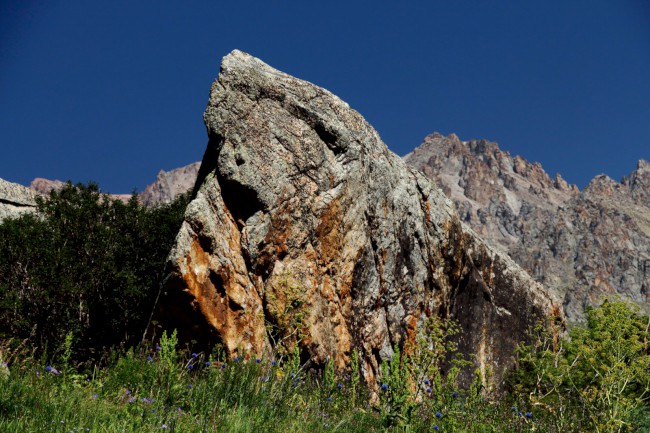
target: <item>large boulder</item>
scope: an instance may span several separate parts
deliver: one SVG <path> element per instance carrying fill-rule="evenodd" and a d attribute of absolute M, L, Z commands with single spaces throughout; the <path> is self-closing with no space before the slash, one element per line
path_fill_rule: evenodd
<path fill-rule="evenodd" d="M 182 340 L 205 346 L 219 341 L 231 355 L 268 353 L 272 348 L 299 346 L 303 357 L 321 365 L 331 359 L 338 370 L 347 368 L 354 347 L 360 352 L 364 375 L 369 382 L 375 381 L 381 361 L 393 357 L 393 347 L 415 339 L 427 318 L 433 314 L 458 320 L 464 332 L 459 341 L 462 351 L 476 354 L 475 362 L 482 370 L 491 367 L 496 382 L 512 362 L 515 345 L 526 338 L 526 332 L 537 320 L 562 313 L 558 302 L 505 255 L 490 248 L 459 220 L 451 201 L 429 180 L 388 150 L 375 130 L 358 113 L 329 91 L 278 71 L 247 54 L 235 50 L 223 59 L 219 79 L 213 84 L 205 118 L 209 139 L 192 200 L 170 256 L 155 321 L 168 329 L 177 328 Z"/>

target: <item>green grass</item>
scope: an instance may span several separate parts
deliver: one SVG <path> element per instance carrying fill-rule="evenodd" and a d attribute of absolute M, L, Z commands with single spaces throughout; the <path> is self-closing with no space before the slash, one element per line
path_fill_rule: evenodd
<path fill-rule="evenodd" d="M 0 431 L 4 433 L 21 432 L 342 432 L 348 433 L 381 431 L 412 432 L 446 431 L 465 432 L 550 431 L 540 426 L 539 421 L 514 413 L 509 405 L 493 403 L 461 391 L 434 396 L 424 390 L 424 396 L 408 416 L 398 410 L 390 389 L 381 392 L 380 397 L 371 403 L 370 393 L 348 379 L 295 368 L 295 359 L 279 362 L 269 359 L 224 362 L 205 355 L 178 354 L 172 346 L 164 345 L 159 349 L 130 351 L 109 366 L 82 374 L 63 366 L 54 366 L 56 370 L 46 371 L 47 366 L 33 360 L 18 361 L 14 358 L 8 367 L 9 374 L 0 376 Z"/>
<path fill-rule="evenodd" d="M 510 394 L 496 395 L 484 388 L 478 371 L 469 389 L 458 387 L 458 374 L 469 362 L 459 357 L 441 374 L 441 364 L 448 353 L 455 353 L 455 346 L 445 343 L 449 330 L 443 332 L 435 323 L 428 324 L 428 341 L 410 347 L 406 356 L 395 346 L 393 359 L 381 364 L 379 382 L 370 388 L 363 381 L 356 351 L 344 376 L 337 375 L 331 363 L 319 370 L 301 364 L 298 351 L 281 358 L 227 359 L 221 354 L 190 353 L 177 350 L 176 336 L 163 334 L 157 347 L 143 345 L 118 355 L 107 356 L 102 368 L 72 364 L 73 334 L 68 335 L 54 365 L 32 358 L 26 346 L 0 342 L 0 433 L 26 432 L 264 432 L 409 432 L 502 433 L 517 432 L 650 432 L 650 357 L 647 340 L 649 319 L 629 309 L 626 304 L 615 301 L 587 311 L 588 324 L 570 331 L 570 339 L 555 339 L 552 327 L 538 326 L 531 335 L 534 343 L 519 348 L 517 362 L 506 387 Z"/>

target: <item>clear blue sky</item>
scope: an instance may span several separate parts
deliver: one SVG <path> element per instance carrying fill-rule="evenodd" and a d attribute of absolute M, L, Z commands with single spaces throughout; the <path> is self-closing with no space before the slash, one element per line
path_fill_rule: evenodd
<path fill-rule="evenodd" d="M 157 170 L 174 168 L 200 159 L 207 141 L 202 118 L 212 80 L 218 75 L 220 58 L 235 48 L 251 53 L 274 67 L 329 89 L 365 116 L 392 150 L 401 155 L 415 148 L 429 132 L 456 133 L 463 139 L 486 138 L 498 142 L 503 149 L 541 163 L 549 174 L 559 173 L 582 188 L 595 174 L 606 173 L 617 180 L 634 169 L 638 158 L 650 159 L 650 4 L 649 0 L 534 1 L 273 1 L 66 1 L 0 0 L 0 178 L 27 184 L 35 177 L 79 181 L 96 180 L 105 191 L 116 193 L 142 189 L 154 180 Z"/>

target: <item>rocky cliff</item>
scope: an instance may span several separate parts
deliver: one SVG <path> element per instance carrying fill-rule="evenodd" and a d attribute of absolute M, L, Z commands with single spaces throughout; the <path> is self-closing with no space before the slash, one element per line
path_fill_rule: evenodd
<path fill-rule="evenodd" d="M 582 191 L 566 182 L 558 175 L 552 180 L 538 163 L 532 164 L 520 157 L 501 151 L 496 144 L 485 140 L 462 141 L 453 134 L 447 137 L 431 133 L 418 148 L 404 157 L 405 161 L 435 181 L 453 201 L 462 219 L 491 244 L 508 254 L 537 280 L 553 290 L 562 298 L 568 319 L 578 321 L 584 319 L 583 311 L 586 306 L 599 304 L 603 296 L 619 295 L 638 304 L 648 312 L 648 290 L 650 286 L 650 170 L 648 162 L 640 161 L 636 170 L 619 183 L 603 175 L 597 177 Z"/>
<path fill-rule="evenodd" d="M 174 169 L 168 172 L 162 170 L 158 173 L 156 181 L 152 184 L 146 187 L 145 189 L 139 196 L 143 203 L 148 206 L 152 206 L 163 203 L 169 203 L 178 195 L 184 193 L 193 188 L 199 171 L 200 162 L 196 162 L 185 166 Z"/>
<path fill-rule="evenodd" d="M 339 370 L 348 366 L 353 347 L 360 351 L 365 379 L 374 382 L 381 361 L 392 357 L 394 345 L 414 340 L 428 316 L 436 315 L 458 319 L 464 332 L 459 342 L 463 351 L 475 353 L 479 368 L 493 367 L 495 382 L 512 362 L 514 348 L 537 319 L 561 312 L 558 302 L 505 255 L 492 249 L 460 221 L 451 201 L 425 177 L 388 150 L 372 127 L 343 101 L 322 88 L 282 73 L 243 52 L 235 51 L 223 59 L 219 79 L 213 84 L 205 117 L 209 138 L 195 191 L 168 262 L 168 272 L 158 306 L 156 322 L 179 330 L 181 339 L 201 345 L 221 342 L 231 356 L 264 352 L 299 345 L 302 356 L 320 366 L 331 359 Z"/>
<path fill-rule="evenodd" d="M 0 222 L 4 219 L 19 216 L 27 212 L 32 212 L 36 205 L 36 198 L 37 194 L 33 191 L 21 185 L 0 179 Z"/>

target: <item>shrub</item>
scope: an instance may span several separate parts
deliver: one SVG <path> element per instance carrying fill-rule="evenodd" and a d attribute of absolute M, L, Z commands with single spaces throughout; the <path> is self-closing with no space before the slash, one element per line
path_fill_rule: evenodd
<path fill-rule="evenodd" d="M 587 309 L 587 323 L 570 331 L 567 338 L 555 342 L 547 327 L 539 327 L 535 330 L 537 338 L 534 344 L 519 347 L 518 362 L 519 368 L 514 372 L 511 385 L 514 392 L 546 412 L 558 431 L 580 431 L 615 432 L 634 431 L 647 421 L 647 406 L 650 396 L 650 355 L 648 349 L 648 317 L 640 315 L 637 309 L 623 302 L 605 301 L 600 307 Z"/>
<path fill-rule="evenodd" d="M 74 345 L 73 361 L 90 358 L 99 359 L 108 348 L 120 345 L 130 345 L 139 340 L 153 307 L 167 256 L 181 223 L 188 195 L 181 196 L 170 204 L 151 209 L 144 207 L 134 194 L 127 204 L 100 193 L 97 184 L 68 185 L 59 191 L 52 191 L 48 198 L 38 200 L 37 214 L 4 221 L 0 228 L 0 338 L 26 339 L 43 354 L 64 346 L 65 336 L 72 332 Z"/>

